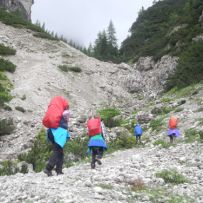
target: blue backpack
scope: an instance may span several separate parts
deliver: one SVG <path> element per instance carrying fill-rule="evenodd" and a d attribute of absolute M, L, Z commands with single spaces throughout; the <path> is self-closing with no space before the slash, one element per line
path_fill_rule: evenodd
<path fill-rule="evenodd" d="M 140 125 L 138 124 L 136 124 L 134 128 L 134 134 L 135 136 L 139 136 L 140 135 L 141 137 L 142 133 L 142 129 Z"/>

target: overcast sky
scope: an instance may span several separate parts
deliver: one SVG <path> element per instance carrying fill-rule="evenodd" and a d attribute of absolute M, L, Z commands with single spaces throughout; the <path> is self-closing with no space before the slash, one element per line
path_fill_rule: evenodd
<path fill-rule="evenodd" d="M 112 20 L 116 31 L 116 35 L 119 44 L 128 36 L 128 31 L 132 24 L 136 19 L 139 11 L 143 6 L 145 9 L 152 5 L 153 0 L 35 0 L 35 3 L 32 8 L 32 20 L 34 24 L 38 20 L 42 23 L 44 22 L 47 29 L 51 31 L 57 32 L 60 36 L 62 34 L 68 39 L 72 39 L 77 42 L 84 46 L 88 46 L 90 42 L 94 43 L 94 42 L 97 37 L 98 32 L 103 30 L 107 28 L 109 24 L 110 20 Z"/>

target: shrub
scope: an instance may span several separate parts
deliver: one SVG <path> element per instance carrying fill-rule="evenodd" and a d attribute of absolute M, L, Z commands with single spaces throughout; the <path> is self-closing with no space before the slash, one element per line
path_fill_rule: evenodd
<path fill-rule="evenodd" d="M 69 72 L 69 71 L 78 73 L 82 71 L 81 68 L 72 66 L 64 65 L 60 65 L 58 66 L 59 68 L 60 69 L 65 72 Z"/>
<path fill-rule="evenodd" d="M 10 134 L 14 131 L 15 127 L 13 121 L 13 119 L 11 118 L 7 118 L 9 119 L 1 119 L 0 122 L 0 136 L 3 135 Z"/>
<path fill-rule="evenodd" d="M 118 115 L 120 115 L 120 111 L 118 109 L 112 108 L 107 108 L 99 110 L 99 114 L 100 113 L 102 120 L 103 118 L 104 123 L 106 126 L 112 128 L 110 127 L 114 127 L 120 125 L 120 122 L 118 120 L 114 120 L 113 118 Z"/>
<path fill-rule="evenodd" d="M 17 65 L 15 65 L 11 62 L 2 58 L 0 58 L 0 71 L 7 71 L 12 73 L 15 72 L 16 66 Z"/>
<path fill-rule="evenodd" d="M 0 55 L 15 55 L 16 54 L 16 50 L 12 48 L 5 46 L 2 44 L 0 44 Z"/>
<path fill-rule="evenodd" d="M 4 103 L 10 101 L 12 98 L 10 94 L 10 90 L 11 86 L 12 86 L 10 82 L 3 72 L 0 71 L 0 107 L 4 107 Z"/>
<path fill-rule="evenodd" d="M 57 40 L 57 39 L 48 33 L 44 32 L 36 32 L 38 33 L 34 33 L 33 36 L 35 37 L 42 38 L 50 40 Z"/>
<path fill-rule="evenodd" d="M 160 177 L 160 178 L 164 179 L 165 183 L 181 184 L 182 183 L 188 182 L 187 178 L 186 178 L 182 175 L 178 173 L 175 169 L 170 169 L 172 170 L 163 170 L 160 172 L 156 173 L 156 177 Z"/>
<path fill-rule="evenodd" d="M 33 168 L 35 172 L 39 172 L 43 169 L 45 168 L 46 162 L 47 162 L 51 152 L 51 144 L 49 144 L 46 138 L 45 132 L 46 131 L 42 129 L 35 139 L 34 142 L 34 143 L 30 151 L 26 153 L 22 153 L 22 154 L 18 156 L 18 158 L 20 161 L 24 161 L 33 165 Z"/>
<path fill-rule="evenodd" d="M 87 136 L 83 137 L 77 137 L 68 142 L 65 146 L 64 151 L 65 153 L 70 154 L 70 153 L 74 155 L 77 161 L 78 161 L 85 158 L 87 155 L 88 138 Z"/>
<path fill-rule="evenodd" d="M 15 109 L 23 113 L 27 112 L 26 111 L 23 107 L 17 106 L 16 105 Z"/>

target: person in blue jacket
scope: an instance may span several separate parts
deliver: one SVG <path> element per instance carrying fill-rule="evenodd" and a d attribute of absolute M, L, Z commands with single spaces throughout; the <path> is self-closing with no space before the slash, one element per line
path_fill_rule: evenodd
<path fill-rule="evenodd" d="M 136 138 L 136 144 L 138 144 L 138 142 L 141 143 L 142 130 L 141 126 L 137 123 L 134 127 L 134 134 Z"/>
<path fill-rule="evenodd" d="M 47 131 L 47 136 L 49 141 L 51 141 L 53 148 L 53 153 L 50 157 L 45 169 L 44 170 L 44 174 L 45 172 L 48 176 L 52 176 L 52 171 L 56 166 L 55 170 L 57 174 L 58 175 L 63 174 L 62 169 L 63 164 L 64 160 L 64 155 L 63 148 L 66 143 L 70 138 L 70 135 L 67 128 L 67 125 L 63 125 L 60 122 L 60 126 L 57 128 L 49 128 Z M 64 115 L 63 114 L 62 120 L 64 120 L 64 117 L 68 124 L 68 121 Z M 64 122 L 62 123 L 64 124 Z"/>

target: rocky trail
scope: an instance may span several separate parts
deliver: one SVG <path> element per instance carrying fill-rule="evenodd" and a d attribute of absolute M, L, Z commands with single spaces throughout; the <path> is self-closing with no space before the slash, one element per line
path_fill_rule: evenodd
<path fill-rule="evenodd" d="M 18 174 L 11 176 L 0 177 L 0 202 L 16 203 L 25 202 L 37 202 L 42 203 L 51 202 L 71 202 L 75 203 L 88 202 L 110 202 L 114 203 L 125 202 L 168 202 L 175 197 L 180 198 L 180 202 L 195 202 L 199 203 L 203 202 L 203 175 L 202 171 L 203 167 L 203 144 L 198 143 L 188 144 L 179 143 L 174 147 L 172 146 L 168 149 L 161 148 L 160 146 L 153 147 L 153 146 L 140 147 L 128 150 L 115 152 L 109 155 L 106 155 L 101 166 L 97 166 L 95 170 L 90 168 L 90 163 L 83 163 L 63 170 L 64 175 L 48 177 L 42 172 L 38 173 Z M 169 183 L 165 183 L 162 178 L 158 178 L 155 174 L 164 169 L 172 170 L 176 169 L 181 174 L 187 178 L 188 182 L 174 185 Z M 157 193 L 160 189 L 161 193 Z"/>

